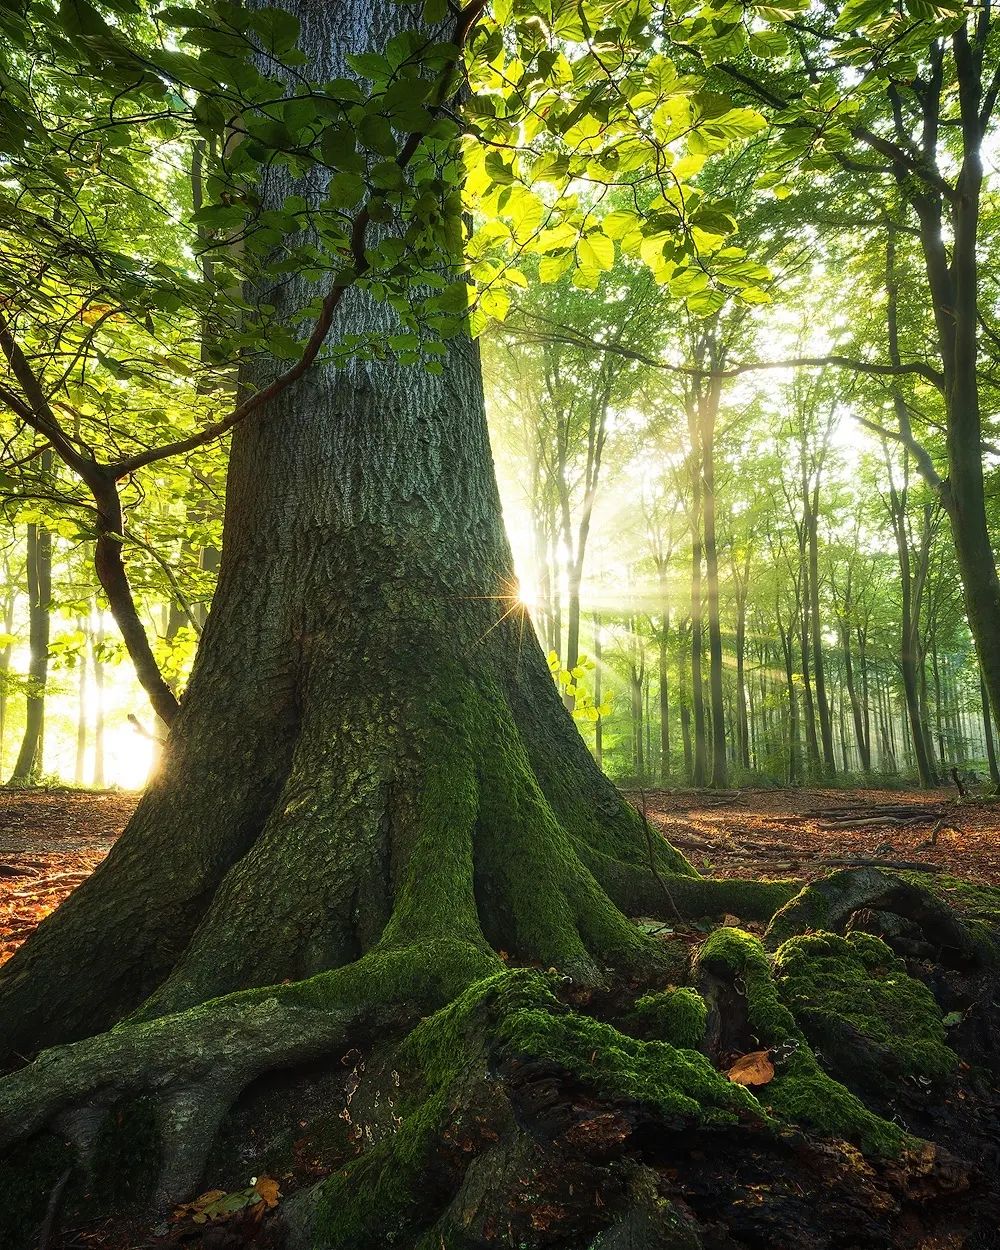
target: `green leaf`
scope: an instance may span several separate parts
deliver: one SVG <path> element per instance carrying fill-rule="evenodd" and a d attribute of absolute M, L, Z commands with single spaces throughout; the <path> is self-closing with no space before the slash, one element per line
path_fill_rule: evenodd
<path fill-rule="evenodd" d="M 364 197 L 366 189 L 364 181 L 358 174 L 341 172 L 332 176 L 327 186 L 327 201 L 333 207 L 351 208 L 358 204 Z"/>
<path fill-rule="evenodd" d="M 576 247 L 578 262 L 582 268 L 609 271 L 614 266 L 615 248 L 613 240 L 604 235 L 596 232 L 580 238 Z"/>

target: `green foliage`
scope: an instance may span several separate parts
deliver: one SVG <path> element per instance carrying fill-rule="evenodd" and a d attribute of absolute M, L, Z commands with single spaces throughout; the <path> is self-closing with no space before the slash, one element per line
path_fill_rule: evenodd
<path fill-rule="evenodd" d="M 570 670 L 563 665 L 557 653 L 553 650 L 548 653 L 547 659 L 549 668 L 561 692 L 573 701 L 573 715 L 578 720 L 588 722 L 597 722 L 601 717 L 609 715 L 612 709 L 612 704 L 610 696 L 599 704 L 595 704 L 586 684 L 587 674 L 593 672 L 596 666 L 586 655 L 580 655 L 575 666 Z"/>

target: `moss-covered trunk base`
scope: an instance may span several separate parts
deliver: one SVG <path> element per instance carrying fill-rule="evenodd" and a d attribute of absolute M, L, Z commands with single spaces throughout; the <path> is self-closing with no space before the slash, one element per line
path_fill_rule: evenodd
<path fill-rule="evenodd" d="M 860 904 L 839 933 L 808 930 L 769 950 L 757 936 L 736 927 L 718 928 L 693 948 L 680 934 L 659 939 L 662 955 L 591 985 L 555 972 L 505 965 L 486 945 L 456 937 L 405 943 L 397 932 L 359 961 L 310 980 L 239 993 L 48 1053 L 0 1086 L 1 1244 L 29 1249 L 47 1215 L 71 1228 L 95 1219 L 120 1233 L 113 1250 L 140 1244 L 175 1201 L 205 1189 L 244 1190 L 253 1176 L 275 1176 L 284 1190 L 278 1208 L 246 1207 L 210 1224 L 168 1215 L 169 1236 L 190 1245 L 286 1247 L 290 1250 L 501 1250 L 756 1250 L 768 1247 L 979 1250 L 992 1244 L 1000 1212 L 998 972 L 989 946 L 980 945 L 976 965 L 952 947 L 937 961 L 903 956 L 864 928 L 870 880 L 809 888 L 836 899 L 856 888 Z M 736 1059 L 756 1052 L 774 1069 L 762 1084 L 744 1087 L 726 1075 Z M 976 888 L 954 922 L 964 928 L 1000 903 L 1000 892 Z M 904 891 L 907 910 L 926 916 L 923 941 L 938 931 L 939 911 Z M 905 949 L 913 933 L 885 936 Z"/>

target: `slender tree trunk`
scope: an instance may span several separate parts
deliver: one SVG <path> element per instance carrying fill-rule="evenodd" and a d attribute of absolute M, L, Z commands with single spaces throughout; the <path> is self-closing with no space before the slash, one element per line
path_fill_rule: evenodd
<path fill-rule="evenodd" d="M 810 642 L 808 597 L 804 593 L 801 610 L 800 625 L 800 633 L 802 668 L 802 688 L 807 758 L 810 774 L 817 775 L 820 771 L 821 760 L 819 742 L 816 730 L 816 722 L 810 668 Z"/>
<path fill-rule="evenodd" d="M 594 702 L 598 710 L 598 716 L 594 726 L 595 732 L 595 742 L 594 751 L 597 765 L 603 772 L 603 757 L 604 753 L 603 742 L 603 715 L 600 711 L 603 700 L 603 664 L 602 625 L 600 613 L 595 611 L 593 617 L 594 687 Z"/>
<path fill-rule="evenodd" d="M 660 593 L 663 606 L 659 638 L 658 655 L 660 738 L 660 780 L 663 785 L 668 785 L 670 777 L 670 705 L 668 675 L 669 637 L 669 610 L 666 592 L 665 578 L 661 578 Z"/>
<path fill-rule="evenodd" d="M 103 660 L 101 655 L 105 639 L 102 616 L 99 605 L 95 602 L 92 609 L 92 613 L 95 623 L 90 635 L 90 653 L 93 672 L 95 693 L 94 720 L 94 749 L 92 783 L 95 788 L 104 788 L 106 784 L 105 764 L 105 673 Z"/>
<path fill-rule="evenodd" d="M 862 700 L 864 739 L 866 757 L 871 768 L 872 753 L 871 744 L 871 716 L 867 646 L 867 632 L 858 628 L 858 655 L 861 668 L 862 686 Z"/>
<path fill-rule="evenodd" d="M 8 683 L 10 676 L 10 666 L 13 649 L 17 587 L 11 572 L 9 557 L 6 553 L 3 560 L 4 588 L 3 629 L 5 637 L 0 648 L 0 774 L 3 768 L 6 734 L 8 699 Z"/>
<path fill-rule="evenodd" d="M 77 616 L 77 629 L 83 639 L 79 655 L 77 703 L 77 729 L 74 778 L 76 786 L 81 786 L 84 781 L 87 741 L 87 659 L 88 637 L 85 618 Z"/>
<path fill-rule="evenodd" d="M 694 784 L 694 758 L 691 729 L 690 698 L 693 682 L 689 680 L 691 665 L 690 647 L 682 647 L 678 666 L 679 672 L 679 695 L 680 717 L 684 762 L 684 774 L 688 784 Z"/>
<path fill-rule="evenodd" d="M 982 707 L 983 728 L 986 753 L 991 781 L 994 787 L 1000 787 L 1000 769 L 998 765 L 992 719 L 988 695 L 982 675 L 980 673 L 980 688 Z"/>
<path fill-rule="evenodd" d="M 691 580 L 691 703 L 693 714 L 693 743 L 694 751 L 692 780 L 695 787 L 702 788 L 707 782 L 707 741 L 703 667 L 702 557 L 702 548 L 700 514 L 700 485 L 698 485 L 695 506 L 696 526 L 693 530 Z"/>
<path fill-rule="evenodd" d="M 849 622 L 846 617 L 840 620 L 840 629 L 844 671 L 844 680 L 851 707 L 856 745 L 862 770 L 867 774 L 872 770 L 865 723 L 865 714 L 857 693 L 851 650 L 851 632 Z"/>
<path fill-rule="evenodd" d="M 794 669 L 794 646 L 791 628 L 786 631 L 779 618 L 778 625 L 784 658 L 788 705 L 788 763 L 787 778 L 790 785 L 798 784 L 801 780 L 801 769 L 798 700 Z"/>
<path fill-rule="evenodd" d="M 708 616 L 712 742 L 712 766 L 711 783 L 716 789 L 728 786 L 728 767 L 723 675 L 723 657 L 720 604 L 714 455 L 715 445 L 715 428 L 721 382 L 715 378 L 698 401 L 698 422 L 700 437 L 706 604 Z"/>
<path fill-rule="evenodd" d="M 803 523 L 807 529 L 808 555 L 808 586 L 810 598 L 810 612 L 812 655 L 816 702 L 819 715 L 824 768 L 831 776 L 836 773 L 831 710 L 826 690 L 825 663 L 823 651 L 822 622 L 820 607 L 819 569 L 818 558 L 818 521 L 819 489 L 818 484 L 813 488 L 812 497 L 807 502 Z"/>
<path fill-rule="evenodd" d="M 735 691 L 738 757 L 741 768 L 749 772 L 750 767 L 750 737 L 745 670 L 746 628 L 746 596 L 745 591 L 738 595 L 735 638 L 736 666 L 736 687 Z"/>
<path fill-rule="evenodd" d="M 27 568 L 29 611 L 29 646 L 30 650 L 25 728 L 18 756 L 11 777 L 13 784 L 24 784 L 34 781 L 43 768 L 45 698 L 48 668 L 51 598 L 51 563 L 52 541 L 50 531 L 33 523 L 28 525 L 27 542 Z"/>

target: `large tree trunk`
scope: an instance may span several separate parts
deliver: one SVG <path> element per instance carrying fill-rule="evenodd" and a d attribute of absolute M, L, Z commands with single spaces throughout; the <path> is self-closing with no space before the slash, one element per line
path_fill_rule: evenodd
<path fill-rule="evenodd" d="M 184 701 L 159 769 L 123 836 L 97 871 L 36 932 L 0 973 L 2 1051 L 23 1053 L 108 1028 L 132 1011 L 146 1018 L 189 1007 L 234 990 L 307 977 L 355 961 L 378 944 L 426 936 L 463 942 L 489 965 L 491 946 L 589 980 L 648 946 L 619 908 L 659 905 L 634 896 L 631 881 L 646 882 L 652 852 L 637 816 L 599 771 L 558 696 L 517 594 L 487 436 L 477 347 L 467 338 L 452 339 L 443 375 L 371 360 L 311 371 L 302 382 L 238 428 L 233 439 L 218 587 Z M 336 78 L 348 46 L 377 45 L 413 11 L 393 3 L 356 0 L 331 12 L 313 4 L 296 5 L 317 78 Z M 355 290 L 342 303 L 334 332 L 386 338 L 395 331 L 392 311 Z M 303 281 L 259 295 L 290 315 L 313 293 Z M 657 839 L 659 867 L 703 888 L 683 859 Z M 266 385 L 270 368 L 259 364 L 245 382 Z M 430 856 L 436 867 L 426 880 L 414 872 Z"/>

